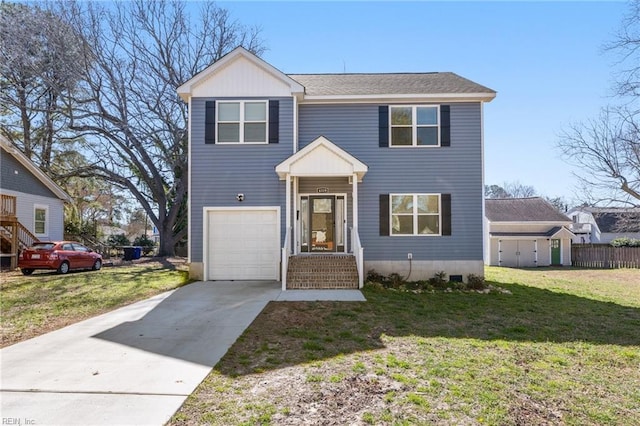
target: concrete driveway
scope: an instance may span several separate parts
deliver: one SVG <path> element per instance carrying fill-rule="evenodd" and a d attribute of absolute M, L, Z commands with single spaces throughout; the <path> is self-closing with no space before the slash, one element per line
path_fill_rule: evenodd
<path fill-rule="evenodd" d="M 279 282 L 200 282 L 169 292 L 0 350 L 1 380 L 1 424 L 40 425 L 163 425 L 175 412 L 267 304 L 271 300 L 365 300 L 359 291 L 281 291 Z"/>

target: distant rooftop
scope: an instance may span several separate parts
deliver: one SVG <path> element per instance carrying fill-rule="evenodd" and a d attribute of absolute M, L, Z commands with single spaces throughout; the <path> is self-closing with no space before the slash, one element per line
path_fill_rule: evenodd
<path fill-rule="evenodd" d="M 555 209 L 549 202 L 542 198 L 538 197 L 531 197 L 527 198 L 485 199 L 485 215 L 487 219 L 494 222 L 572 222 L 569 218 Z"/>
<path fill-rule="evenodd" d="M 389 73 L 367 74 L 289 74 L 288 76 L 304 86 L 306 95 L 315 96 L 347 95 L 426 94 L 484 94 L 495 95 L 495 91 L 479 84 L 475 83 L 452 72 L 434 72 L 430 73 Z"/>

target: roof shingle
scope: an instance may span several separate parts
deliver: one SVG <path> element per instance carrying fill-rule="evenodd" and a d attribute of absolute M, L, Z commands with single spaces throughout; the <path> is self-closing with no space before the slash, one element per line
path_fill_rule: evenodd
<path fill-rule="evenodd" d="M 496 222 L 572 222 L 567 216 L 559 212 L 547 201 L 539 197 L 532 197 L 528 198 L 485 199 L 485 215 L 489 221 Z"/>
<path fill-rule="evenodd" d="M 495 94 L 495 91 L 479 84 L 475 83 L 452 72 L 433 72 L 431 73 L 388 73 L 366 74 L 289 74 L 288 76 L 304 86 L 306 94 L 312 96 L 350 95 L 429 94 Z"/>

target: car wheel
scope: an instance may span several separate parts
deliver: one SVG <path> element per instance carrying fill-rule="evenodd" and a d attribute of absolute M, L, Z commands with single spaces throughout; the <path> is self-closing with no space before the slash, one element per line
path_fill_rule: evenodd
<path fill-rule="evenodd" d="M 22 274 L 26 276 L 31 275 L 34 271 L 34 269 L 30 269 L 26 268 L 28 269 L 21 269 Z"/>
<path fill-rule="evenodd" d="M 92 269 L 96 271 L 100 270 L 102 265 L 102 261 L 99 259 L 97 259 L 94 264 L 92 268 Z"/>
<path fill-rule="evenodd" d="M 65 274 L 68 272 L 69 272 L 70 267 L 69 266 L 69 262 L 65 261 L 63 262 L 62 262 L 57 271 L 57 272 L 61 274 Z"/>

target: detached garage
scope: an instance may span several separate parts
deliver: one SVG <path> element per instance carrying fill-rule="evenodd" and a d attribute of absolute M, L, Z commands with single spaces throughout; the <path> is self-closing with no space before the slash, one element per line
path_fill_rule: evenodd
<path fill-rule="evenodd" d="M 204 239 L 203 244 L 204 280 L 279 280 L 280 212 L 280 207 L 212 207 L 204 209 Z"/>
<path fill-rule="evenodd" d="M 555 209 L 550 203 L 539 197 L 525 198 L 491 199 L 485 200 L 485 215 L 488 238 L 486 238 L 485 263 L 489 265 L 512 267 L 529 267 L 559 265 L 571 265 L 571 241 L 573 234 L 567 227 L 572 223 L 569 218 Z"/>

